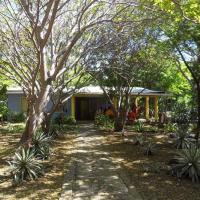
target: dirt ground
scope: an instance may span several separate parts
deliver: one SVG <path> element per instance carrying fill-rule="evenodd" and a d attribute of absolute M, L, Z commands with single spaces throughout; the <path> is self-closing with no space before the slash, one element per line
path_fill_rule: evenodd
<path fill-rule="evenodd" d="M 21 135 L 21 131 L 23 130 L 23 124 L 15 124 L 17 125 L 1 126 L 0 127 L 0 199 L 4 200 L 25 199 L 29 200 L 33 199 L 35 200 L 40 199 L 38 200 L 49 199 L 57 199 L 59 198 L 63 181 L 64 172 L 66 171 L 67 164 L 70 159 L 70 150 L 73 145 L 72 138 L 75 136 L 72 134 L 66 134 L 57 139 L 54 143 L 52 150 L 53 154 L 49 160 L 44 161 L 45 169 L 45 176 L 41 177 L 34 181 L 21 183 L 21 185 L 17 187 L 12 185 L 10 176 L 8 172 L 9 166 L 6 161 L 9 157 L 13 155 L 16 147 Z M 18 126 L 18 128 L 15 127 Z"/>
<path fill-rule="evenodd" d="M 144 155 L 142 146 L 138 145 L 134 145 L 133 139 L 141 133 L 130 131 L 126 132 L 124 137 L 117 133 L 100 131 L 104 136 L 101 148 L 110 153 L 115 161 L 119 162 L 126 177 L 125 182 L 126 185 L 134 185 L 136 189 L 145 200 L 200 200 L 200 195 L 199 184 L 194 184 L 189 180 L 179 180 L 171 175 L 167 167 L 167 163 L 173 157 L 176 150 L 173 145 L 173 139 L 171 139 L 163 132 L 158 131 L 157 133 L 145 133 L 146 137 L 156 144 L 154 155 L 148 157 Z M 68 168 L 68 164 L 72 156 L 70 151 L 75 146 L 73 145 L 75 135 L 73 133 L 65 134 L 54 142 L 53 147 L 53 154 L 49 161 L 45 161 L 45 175 L 37 180 L 23 183 L 18 187 L 12 186 L 11 180 L 8 171 L 8 165 L 6 162 L 14 152 L 24 126 L 20 124 L 13 127 L 12 125 L 0 127 L 0 199 L 28 199 L 58 199 L 60 195 L 64 175 Z"/>
<path fill-rule="evenodd" d="M 129 179 L 126 179 L 126 184 L 134 184 L 136 188 L 145 200 L 200 200 L 200 195 L 199 184 L 194 184 L 189 180 L 179 180 L 171 175 L 168 165 L 169 160 L 173 157 L 176 150 L 173 145 L 173 141 L 166 134 L 162 132 L 152 133 L 146 133 L 147 139 L 153 140 L 151 141 L 156 144 L 153 156 L 148 156 L 144 155 L 144 151 L 143 147 L 134 144 L 133 140 L 138 133 L 129 131 L 125 135 L 125 137 L 120 136 L 119 134 L 113 133 L 105 133 L 106 137 L 105 150 L 112 152 L 112 156 L 121 163 L 123 171 Z"/>

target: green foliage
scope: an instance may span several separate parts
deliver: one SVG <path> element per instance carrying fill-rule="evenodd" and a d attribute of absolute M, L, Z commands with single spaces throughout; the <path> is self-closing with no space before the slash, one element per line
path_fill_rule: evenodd
<path fill-rule="evenodd" d="M 152 141 L 149 141 L 145 144 L 144 149 L 144 155 L 150 156 L 148 155 L 153 155 L 154 150 L 155 148 L 155 144 L 152 143 Z"/>
<path fill-rule="evenodd" d="M 167 11 L 165 12 L 174 16 L 174 20 L 178 22 L 184 19 L 185 18 L 189 19 L 189 21 L 192 21 L 198 24 L 199 22 L 200 24 L 200 5 L 198 0 L 182 1 L 179 2 L 166 0 L 154 0 L 155 4 L 159 6 L 163 11 Z"/>
<path fill-rule="evenodd" d="M 187 177 L 193 180 L 191 181 L 194 182 L 199 182 L 200 174 L 200 149 L 198 149 L 195 145 L 191 145 L 189 148 L 185 149 L 179 151 L 176 156 L 173 160 L 172 167 L 172 173 L 178 177 L 178 178 Z"/>
<path fill-rule="evenodd" d="M 0 83 L 0 118 L 1 117 L 5 118 L 7 114 L 8 110 L 7 105 L 6 93 L 7 91 L 6 87 L 8 86 L 4 85 L 2 85 L 2 87 Z"/>
<path fill-rule="evenodd" d="M 136 131 L 139 132 L 144 132 L 144 123 L 140 121 L 137 121 L 134 126 Z"/>
<path fill-rule="evenodd" d="M 35 154 L 35 152 L 29 149 L 25 149 L 23 148 L 18 152 L 16 152 L 14 157 L 9 163 L 11 167 L 11 172 L 13 179 L 14 183 L 17 184 L 25 180 L 30 180 L 38 178 L 38 176 L 43 174 L 43 168 L 41 164 L 34 158 Z"/>
<path fill-rule="evenodd" d="M 96 125 L 102 129 L 109 130 L 113 130 L 114 128 L 114 120 L 109 118 L 108 116 L 103 114 L 98 114 L 100 115 L 96 115 L 95 120 L 95 125 Z"/>
<path fill-rule="evenodd" d="M 64 116 L 63 120 L 63 124 L 74 125 L 76 124 L 76 119 L 72 116 Z"/>
<path fill-rule="evenodd" d="M 136 136 L 135 141 L 134 145 L 135 144 L 136 145 L 143 145 L 145 141 L 144 136 L 142 135 L 138 135 L 140 136 Z"/>
<path fill-rule="evenodd" d="M 176 105 L 171 109 L 173 110 L 172 115 L 172 121 L 179 124 L 184 124 L 189 123 L 196 114 L 193 112 L 189 106 L 185 106 L 182 104 L 178 104 Z"/>
<path fill-rule="evenodd" d="M 52 138 L 44 133 L 42 132 L 37 132 L 33 137 L 32 141 L 34 153 L 37 158 L 46 159 L 50 156 L 50 144 L 52 140 Z"/>
<path fill-rule="evenodd" d="M 158 127 L 154 126 L 150 126 L 148 127 L 147 127 L 146 131 L 150 132 L 154 132 L 154 133 L 158 132 Z"/>
<path fill-rule="evenodd" d="M 186 125 L 181 125 L 183 126 L 179 126 L 177 132 L 178 137 L 175 142 L 175 146 L 177 149 L 181 149 L 188 148 L 190 144 L 190 141 L 188 139 L 189 134 L 188 131 L 188 126 Z"/>
<path fill-rule="evenodd" d="M 54 123 L 57 124 L 62 124 L 75 125 L 76 123 L 76 119 L 72 116 L 64 116 L 63 113 L 60 113 L 59 115 L 54 118 Z"/>
<path fill-rule="evenodd" d="M 170 123 L 172 122 L 165 124 L 164 128 L 164 132 L 167 133 L 172 133 L 177 131 L 177 127 L 176 123 Z"/>
<path fill-rule="evenodd" d="M 57 138 L 59 135 L 63 134 L 64 130 L 63 131 L 63 126 L 62 125 L 54 124 L 56 123 L 52 124 L 51 123 L 49 135 L 53 138 Z"/>
<path fill-rule="evenodd" d="M 16 123 L 25 122 L 26 116 L 26 114 L 22 112 L 8 112 L 8 120 L 11 122 Z"/>
<path fill-rule="evenodd" d="M 10 134 L 14 133 L 14 134 L 18 133 L 20 134 L 24 131 L 25 125 L 24 123 L 20 123 L 16 124 L 8 123 L 8 124 L 1 127 L 0 128 L 0 132 L 6 134 Z"/>

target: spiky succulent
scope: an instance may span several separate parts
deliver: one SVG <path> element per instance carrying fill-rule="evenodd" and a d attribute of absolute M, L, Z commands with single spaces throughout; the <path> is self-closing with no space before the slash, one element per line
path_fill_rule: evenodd
<path fill-rule="evenodd" d="M 155 148 L 155 144 L 152 143 L 152 141 L 149 141 L 145 144 L 144 149 L 144 154 L 148 156 L 150 155 L 154 155 L 153 154 Z"/>
<path fill-rule="evenodd" d="M 144 136 L 142 135 L 138 136 L 136 136 L 135 141 L 135 143 L 133 144 L 138 145 L 143 145 L 144 143 Z"/>
<path fill-rule="evenodd" d="M 35 154 L 36 157 L 43 159 L 47 159 L 49 157 L 50 153 L 50 149 L 51 137 L 42 132 L 37 132 L 33 137 L 32 141 L 33 147 Z"/>
<path fill-rule="evenodd" d="M 27 180 L 36 179 L 39 175 L 43 174 L 43 168 L 41 164 L 35 159 L 34 151 L 29 149 L 25 149 L 23 148 L 18 152 L 16 152 L 12 160 L 8 162 L 10 164 L 11 168 L 11 175 L 12 173 L 14 183 L 17 184 L 25 180 Z"/>
<path fill-rule="evenodd" d="M 181 149 L 188 148 L 190 144 L 190 141 L 188 139 L 189 134 L 188 131 L 188 127 L 186 126 L 179 126 L 178 130 L 177 131 L 177 136 L 178 136 L 176 140 L 175 141 L 175 146 L 177 149 Z"/>
<path fill-rule="evenodd" d="M 178 178 L 187 177 L 191 179 L 192 179 L 193 182 L 199 182 L 200 178 L 200 149 L 199 149 L 194 145 L 190 145 L 189 148 L 180 150 L 177 154 L 173 160 L 173 162 L 171 165 L 172 169 L 172 173 L 178 177 Z"/>

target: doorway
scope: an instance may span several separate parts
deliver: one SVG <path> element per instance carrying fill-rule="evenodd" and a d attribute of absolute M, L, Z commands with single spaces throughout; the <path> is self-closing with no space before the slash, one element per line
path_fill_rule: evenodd
<path fill-rule="evenodd" d="M 102 97 L 76 97 L 75 100 L 75 114 L 76 120 L 94 120 L 96 111 L 104 104 L 105 104 L 105 99 Z"/>

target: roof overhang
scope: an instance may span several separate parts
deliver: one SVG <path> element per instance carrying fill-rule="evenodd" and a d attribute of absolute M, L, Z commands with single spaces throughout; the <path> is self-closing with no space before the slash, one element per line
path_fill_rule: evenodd
<path fill-rule="evenodd" d="M 7 92 L 8 96 L 10 94 L 24 94 L 24 93 L 21 87 L 11 87 L 7 89 Z"/>
<path fill-rule="evenodd" d="M 139 87 L 133 87 L 132 90 L 131 95 L 134 96 L 163 96 L 167 97 L 168 96 L 172 96 L 172 94 L 166 93 L 161 91 L 151 90 L 145 88 Z M 84 87 L 80 89 L 79 90 L 79 91 L 74 94 L 76 95 L 95 95 L 99 96 L 104 94 L 104 93 L 100 86 L 86 86 L 88 87 Z M 24 93 L 21 87 L 12 87 L 7 89 L 7 94 L 24 94 Z M 67 90 L 66 91 L 67 93 Z"/>

